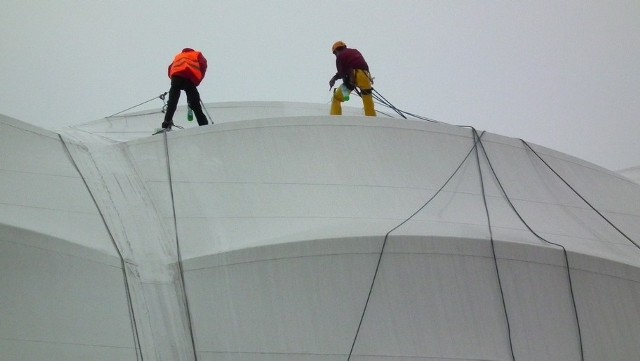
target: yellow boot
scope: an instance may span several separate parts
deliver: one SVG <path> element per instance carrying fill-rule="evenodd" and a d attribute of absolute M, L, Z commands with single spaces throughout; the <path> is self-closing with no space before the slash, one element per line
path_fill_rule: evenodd
<path fill-rule="evenodd" d="M 331 106 L 330 115 L 342 115 L 342 109 L 341 104 L 344 100 L 344 98 L 342 92 L 338 89 L 334 89 Z"/>
<path fill-rule="evenodd" d="M 374 109 L 374 104 L 373 99 L 371 93 L 371 89 L 367 89 L 369 90 L 362 90 L 362 100 L 364 108 L 364 112 L 366 116 L 376 116 L 376 113 Z M 366 92 L 369 93 L 365 95 Z"/>
<path fill-rule="evenodd" d="M 372 85 L 371 78 L 369 73 L 363 70 L 356 70 L 356 84 L 358 88 L 360 88 L 364 108 L 364 112 L 366 116 L 376 116 L 372 94 Z"/>

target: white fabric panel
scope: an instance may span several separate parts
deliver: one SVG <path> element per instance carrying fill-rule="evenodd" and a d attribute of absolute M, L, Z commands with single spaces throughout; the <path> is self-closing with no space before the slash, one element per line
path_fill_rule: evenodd
<path fill-rule="evenodd" d="M 80 250 L 85 247 L 98 250 L 112 256 L 117 255 L 93 202 L 80 177 L 67 156 L 57 134 L 38 128 L 5 116 L 0 115 L 0 144 L 2 157 L 0 164 L 0 224 L 49 235 L 80 245 L 76 249 Z"/>
<path fill-rule="evenodd" d="M 619 170 L 618 173 L 622 175 L 628 179 L 640 184 L 640 166 L 635 166 L 637 167 L 626 168 L 628 169 Z"/>
<path fill-rule="evenodd" d="M 169 133 L 169 151 L 172 161 L 172 173 L 176 195 L 176 212 L 179 222 L 190 217 L 206 218 L 208 223 L 229 219 L 231 227 L 238 218 L 264 223 L 271 219 L 281 225 L 284 218 L 296 233 L 306 239 L 323 238 L 326 233 L 318 223 L 308 231 L 321 233 L 316 236 L 300 234 L 298 224 L 307 224 L 307 217 L 325 221 L 332 225 L 341 220 L 350 220 L 355 228 L 359 222 L 369 223 L 374 220 L 398 224 L 421 205 L 421 200 L 435 193 L 432 184 L 442 184 L 473 147 L 464 130 L 445 135 L 440 125 L 432 132 L 425 132 L 421 123 L 409 121 L 396 129 L 392 120 L 378 124 L 362 118 L 326 119 L 320 124 L 317 119 L 305 117 L 223 124 L 218 127 Z M 166 167 L 159 156 L 154 161 L 147 159 L 149 154 L 161 154 L 164 146 L 157 136 L 130 143 L 131 153 L 138 162 L 142 176 L 149 184 L 148 188 L 164 207 L 159 210 L 164 216 L 169 215 L 171 202 L 166 199 Z M 187 238 L 184 248 L 200 254 L 212 248 L 206 238 L 195 245 Z M 255 246 L 255 238 L 232 237 L 224 239 L 229 245 L 221 245 L 222 249 L 231 249 L 250 241 Z M 271 227 L 276 233 L 261 233 L 261 239 L 280 239 L 289 233 L 290 227 Z M 447 147 L 452 149 L 449 156 L 453 161 L 442 161 L 441 155 L 433 152 L 432 147 Z M 234 232 L 223 225 L 214 232 Z"/>
<path fill-rule="evenodd" d="M 0 359 L 16 361 L 48 360 L 55 361 L 82 360 L 137 360 L 125 291 L 123 272 L 117 259 L 108 264 L 95 262 L 100 256 L 79 257 L 63 253 L 60 249 L 52 250 L 32 245 L 27 245 L 17 237 L 26 236 L 35 244 L 45 244 L 52 240 L 45 236 L 18 232 L 9 237 L 9 232 L 0 231 Z"/>
<path fill-rule="evenodd" d="M 158 216 L 154 205 L 129 158 L 125 147 L 112 144 L 87 133 L 67 131 L 64 135 L 65 142 L 103 215 L 108 228 L 124 259 L 133 312 L 142 355 L 145 360 L 187 361 L 195 359 L 189 327 L 189 318 L 179 269 L 176 242 L 171 237 L 171 225 L 165 227 Z"/>
<path fill-rule="evenodd" d="M 185 276 L 190 295 L 192 313 L 199 315 L 194 321 L 194 328 L 197 335 L 199 354 L 235 353 L 286 354 L 344 354 L 350 347 L 377 258 L 375 254 L 340 254 L 334 255 L 283 258 L 221 266 L 188 271 Z"/>
<path fill-rule="evenodd" d="M 500 259 L 498 263 L 509 317 L 516 359 L 548 361 L 561 360 L 580 360 L 579 338 L 575 314 L 571 298 L 571 290 L 565 265 L 556 266 L 535 262 L 526 262 Z M 557 255 L 561 254 L 561 250 L 556 250 Z"/>
<path fill-rule="evenodd" d="M 358 355 L 379 355 L 451 359 L 471 359 L 506 360 L 510 357 L 507 329 L 493 262 L 490 258 L 468 257 L 433 254 L 390 254 L 384 254 L 379 275 L 354 353 Z"/>
<path fill-rule="evenodd" d="M 638 280 L 633 281 L 623 278 L 607 276 L 591 272 L 575 271 L 576 299 L 577 307 L 580 312 L 586 360 L 636 360 L 640 354 L 640 292 L 640 284 Z"/>

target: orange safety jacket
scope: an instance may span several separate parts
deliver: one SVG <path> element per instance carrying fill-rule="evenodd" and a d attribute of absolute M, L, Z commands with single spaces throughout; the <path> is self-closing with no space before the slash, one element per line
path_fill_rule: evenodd
<path fill-rule="evenodd" d="M 170 78 L 177 76 L 189 79 L 194 85 L 198 86 L 203 79 L 207 68 L 207 62 L 201 52 L 186 48 L 179 54 L 175 56 L 174 61 L 169 65 L 168 74 Z"/>

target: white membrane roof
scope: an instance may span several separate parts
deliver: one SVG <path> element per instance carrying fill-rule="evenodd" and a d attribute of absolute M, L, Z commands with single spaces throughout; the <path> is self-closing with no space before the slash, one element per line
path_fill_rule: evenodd
<path fill-rule="evenodd" d="M 413 119 L 362 116 L 359 108 L 345 108 L 345 116 L 327 116 L 329 104 L 257 102 L 206 104 L 214 124 L 201 127 L 186 120 L 186 108 L 178 108 L 173 122 L 185 128 L 151 136 L 164 117 L 159 110 L 119 115 L 52 132 L 0 115 L 0 342 L 0 358 L 14 360 L 431 360 L 633 360 L 640 354 L 640 185 L 624 176 L 560 152 L 520 140 L 458 126 Z"/>

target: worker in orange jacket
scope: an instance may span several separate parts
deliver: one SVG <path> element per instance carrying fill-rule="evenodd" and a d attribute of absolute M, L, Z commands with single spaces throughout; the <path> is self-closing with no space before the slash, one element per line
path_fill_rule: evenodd
<path fill-rule="evenodd" d="M 334 90 L 331 107 L 330 115 L 341 115 L 342 111 L 341 102 L 348 100 L 349 93 L 356 87 L 360 89 L 360 93 L 363 103 L 365 116 L 376 116 L 372 94 L 372 79 L 370 74 L 368 65 L 361 53 L 357 49 L 347 48 L 346 44 L 341 41 L 336 41 L 332 47 L 332 51 L 336 58 L 336 63 L 337 73 L 328 81 L 331 89 L 334 85 L 337 79 L 343 79 L 343 85 Z"/>
<path fill-rule="evenodd" d="M 182 89 L 186 93 L 188 105 L 193 111 L 200 126 L 207 125 L 208 121 L 202 110 L 201 103 L 201 99 L 197 87 L 204 78 L 207 68 L 207 60 L 200 52 L 190 48 L 184 48 L 181 53 L 177 54 L 168 68 L 168 75 L 171 80 L 171 84 L 165 117 L 162 126 L 163 129 L 170 130 L 173 123 L 173 118 L 180 96 Z"/>

